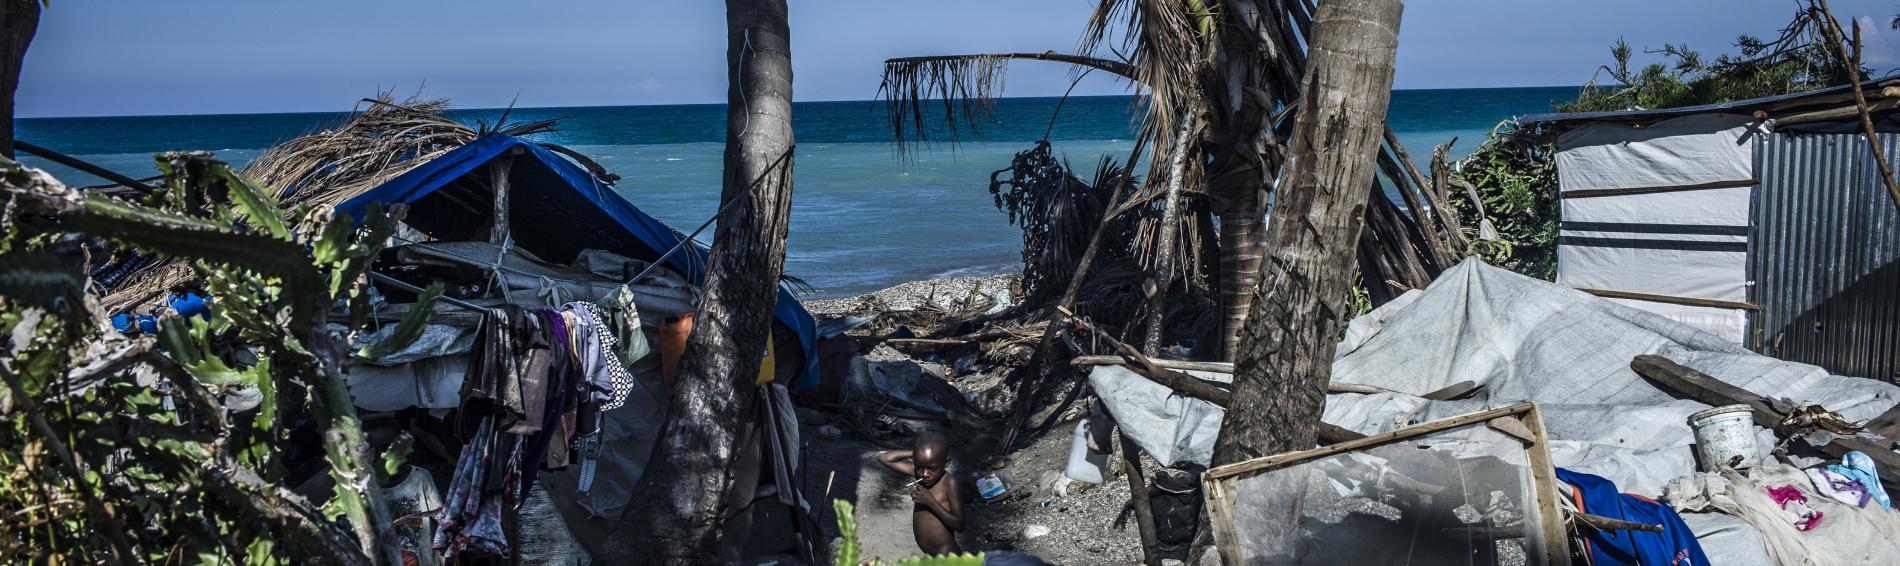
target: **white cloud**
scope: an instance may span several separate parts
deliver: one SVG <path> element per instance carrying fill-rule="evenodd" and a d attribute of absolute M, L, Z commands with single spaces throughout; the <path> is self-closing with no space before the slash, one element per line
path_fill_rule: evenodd
<path fill-rule="evenodd" d="M 1877 19 L 1870 16 L 1861 16 L 1853 20 L 1859 25 L 1862 42 L 1862 64 L 1873 69 L 1875 76 L 1884 76 L 1900 67 L 1900 31 L 1891 28 L 1885 18 Z"/>

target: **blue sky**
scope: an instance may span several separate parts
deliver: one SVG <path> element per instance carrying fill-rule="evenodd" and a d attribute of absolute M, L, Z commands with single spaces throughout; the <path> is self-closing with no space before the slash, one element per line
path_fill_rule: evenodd
<path fill-rule="evenodd" d="M 722 102 L 725 88 L 723 2 L 710 1 L 559 0 L 531 3 L 494 0 L 342 0 L 325 2 L 57 0 L 45 12 L 17 93 L 19 116 L 129 115 L 347 110 L 356 99 L 386 88 L 449 97 L 462 107 L 500 107 L 516 99 L 524 107 Z M 1405 6 L 1396 82 L 1398 89 L 1572 85 L 1584 83 L 1619 36 L 1640 50 L 1683 41 L 1709 55 L 1728 51 L 1736 34 L 1773 35 L 1798 7 L 1793 0 L 1416 0 Z M 796 97 L 800 100 L 861 100 L 875 96 L 881 60 L 896 56 L 991 51 L 1071 51 L 1093 3 L 1089 0 L 791 0 Z M 1864 17 L 1868 63 L 1883 74 L 1900 65 L 1900 35 L 1885 26 L 1899 6 L 1892 0 L 1835 0 L 1832 8 L 1841 19 Z M 1005 96 L 1057 96 L 1069 83 L 1066 66 L 1017 62 L 1008 78 Z M 1076 91 L 1081 94 L 1119 94 L 1126 87 L 1104 77 L 1090 77 Z"/>

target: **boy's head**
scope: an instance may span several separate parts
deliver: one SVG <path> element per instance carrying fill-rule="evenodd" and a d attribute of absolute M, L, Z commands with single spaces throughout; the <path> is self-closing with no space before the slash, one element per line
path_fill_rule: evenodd
<path fill-rule="evenodd" d="M 945 475 L 949 456 L 949 449 L 947 437 L 935 431 L 927 431 L 918 435 L 914 442 L 912 458 L 916 477 L 922 480 L 918 483 L 926 488 L 935 486 Z"/>

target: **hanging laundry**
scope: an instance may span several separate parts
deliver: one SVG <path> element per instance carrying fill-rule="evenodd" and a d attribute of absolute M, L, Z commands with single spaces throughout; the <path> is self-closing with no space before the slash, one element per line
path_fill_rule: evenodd
<path fill-rule="evenodd" d="M 620 339 L 612 330 L 612 324 L 597 304 L 583 302 L 575 302 L 564 305 L 563 309 L 574 314 L 577 322 L 576 333 L 582 336 L 579 352 L 582 370 L 587 382 L 592 385 L 592 399 L 602 403 L 601 410 L 612 410 L 623 405 L 634 384 L 633 378 L 619 355 Z M 636 336 L 644 343 L 644 336 L 635 331 Z"/>
<path fill-rule="evenodd" d="M 1808 531 L 1819 525 L 1824 514 L 1808 505 L 1808 498 L 1792 485 L 1784 485 L 1777 487 L 1770 486 L 1765 488 L 1767 492 L 1776 504 L 1780 505 L 1787 519 L 1800 531 Z"/>
<path fill-rule="evenodd" d="M 618 347 L 615 351 L 624 366 L 631 367 L 640 359 L 649 354 L 651 350 L 650 344 L 646 338 L 635 302 L 635 293 L 628 287 L 622 286 L 608 296 L 599 304 L 604 320 L 608 321 L 610 329 L 618 340 Z"/>
<path fill-rule="evenodd" d="M 524 401 L 522 397 L 525 354 L 543 340 L 538 319 L 517 305 L 509 304 L 487 310 L 479 327 L 471 355 L 472 362 L 463 384 L 462 397 L 465 406 L 473 400 L 489 400 L 506 411 L 500 424 L 506 428 L 525 417 Z"/>
<path fill-rule="evenodd" d="M 487 492 L 484 487 L 495 452 L 494 416 L 484 418 L 459 457 L 447 498 L 438 520 L 440 526 L 432 546 L 447 558 L 470 550 L 508 556 L 509 547 L 502 528 L 501 515 L 503 504 L 498 493 Z"/>
<path fill-rule="evenodd" d="M 548 394 L 549 377 L 556 359 L 554 355 L 549 349 L 541 348 L 528 349 L 519 383 L 522 418 L 511 426 L 506 432 L 518 435 L 530 435 L 539 432 L 544 424 Z"/>

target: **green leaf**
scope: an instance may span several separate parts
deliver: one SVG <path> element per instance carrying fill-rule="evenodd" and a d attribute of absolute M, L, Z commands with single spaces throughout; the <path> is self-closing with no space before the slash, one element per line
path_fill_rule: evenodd
<path fill-rule="evenodd" d="M 393 478 L 399 473 L 413 449 L 414 439 L 409 433 L 403 432 L 384 450 L 381 456 L 382 470 L 385 478 Z"/>
<path fill-rule="evenodd" d="M 421 336 L 433 314 L 433 302 L 444 293 L 444 285 L 438 280 L 424 290 L 411 308 L 406 312 L 396 328 L 388 338 L 380 342 L 366 346 L 355 355 L 360 359 L 374 359 L 383 357 L 409 347 Z"/>
<path fill-rule="evenodd" d="M 0 255 L 0 296 L 34 306 L 49 307 L 63 300 L 77 299 L 85 285 L 85 278 L 78 270 L 66 265 L 50 253 L 38 250 L 22 250 Z"/>

